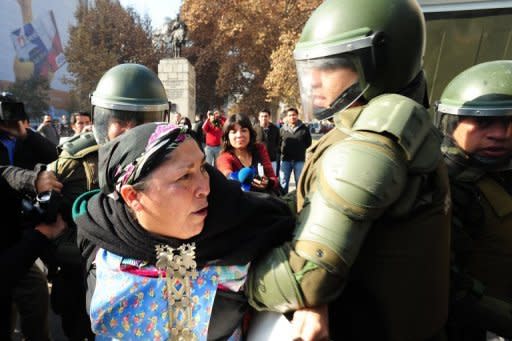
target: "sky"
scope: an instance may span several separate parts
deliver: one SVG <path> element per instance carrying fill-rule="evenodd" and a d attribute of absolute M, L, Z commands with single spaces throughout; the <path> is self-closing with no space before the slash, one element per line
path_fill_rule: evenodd
<path fill-rule="evenodd" d="M 142 17 L 147 13 L 151 19 L 153 28 L 157 28 L 163 25 L 166 17 L 175 18 L 181 4 L 181 0 L 120 0 L 121 5 L 124 7 L 130 7 L 134 8 L 137 13 Z"/>

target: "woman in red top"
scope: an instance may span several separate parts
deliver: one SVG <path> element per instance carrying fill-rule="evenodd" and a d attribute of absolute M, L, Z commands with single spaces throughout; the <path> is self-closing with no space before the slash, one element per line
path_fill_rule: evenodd
<path fill-rule="evenodd" d="M 216 162 L 216 166 L 228 179 L 232 173 L 240 171 L 243 168 L 252 168 L 255 175 L 250 185 L 252 191 L 272 191 L 277 192 L 279 184 L 271 163 L 266 147 L 262 143 L 255 143 L 256 135 L 249 118 L 243 114 L 236 114 L 230 116 L 225 123 L 223 128 L 222 143 L 222 150 Z"/>

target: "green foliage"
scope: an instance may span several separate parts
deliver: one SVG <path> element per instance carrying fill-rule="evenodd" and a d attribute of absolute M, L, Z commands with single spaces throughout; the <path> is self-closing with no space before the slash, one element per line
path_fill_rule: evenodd
<path fill-rule="evenodd" d="M 65 51 L 69 71 L 73 77 L 65 80 L 72 86 L 72 96 L 78 99 L 79 107 L 86 110 L 90 105 L 89 100 L 89 94 L 93 92 L 101 76 L 110 68 L 121 63 L 140 63 L 156 71 L 161 54 L 153 47 L 151 27 L 151 21 L 148 17 L 142 18 L 131 8 L 124 9 L 119 3 L 105 0 L 97 0 L 94 7 L 86 8 L 80 6 L 75 14 L 77 25 L 70 27 L 70 37 L 68 45 Z"/>
<path fill-rule="evenodd" d="M 257 113 L 262 107 L 268 107 L 275 112 L 281 100 L 294 105 L 298 102 L 298 86 L 292 53 L 295 43 L 299 36 L 303 26 L 312 11 L 320 4 L 321 0 L 228 0 L 222 1 L 200 0 L 184 0 L 181 11 L 181 16 L 188 26 L 190 43 L 183 53 L 196 68 L 197 90 L 198 103 L 202 101 L 214 106 L 218 105 L 218 99 L 223 100 L 228 97 L 238 103 L 237 110 L 250 114 Z"/>

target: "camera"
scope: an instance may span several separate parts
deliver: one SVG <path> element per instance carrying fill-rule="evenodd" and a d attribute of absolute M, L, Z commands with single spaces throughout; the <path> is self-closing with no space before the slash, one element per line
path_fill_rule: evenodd
<path fill-rule="evenodd" d="M 33 200 L 25 199 L 22 200 L 22 215 L 27 226 L 34 226 L 43 223 L 49 224 L 55 222 L 60 209 L 61 201 L 62 196 L 58 193 L 53 191 L 46 191 L 38 194 Z"/>
<path fill-rule="evenodd" d="M 213 120 L 213 125 L 217 127 L 220 127 L 221 129 L 221 123 L 220 119 L 216 118 Z"/>

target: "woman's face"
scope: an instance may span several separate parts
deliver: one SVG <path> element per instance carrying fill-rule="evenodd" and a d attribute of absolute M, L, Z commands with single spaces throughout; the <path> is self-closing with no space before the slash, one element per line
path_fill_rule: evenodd
<path fill-rule="evenodd" d="M 246 148 L 250 141 L 250 130 L 247 128 L 242 127 L 237 123 L 235 123 L 232 127 L 229 132 L 229 141 L 231 145 L 234 149 L 242 149 Z"/>
<path fill-rule="evenodd" d="M 171 154 L 169 159 L 165 161 L 151 173 L 146 181 L 144 190 L 137 192 L 137 203 L 130 206 L 134 211 L 141 226 L 150 232 L 164 236 L 182 239 L 188 239 L 199 234 L 203 228 L 208 206 L 207 199 L 210 189 L 209 176 L 204 167 L 205 163 L 204 155 L 199 148 L 194 140 L 189 138 L 180 144 Z"/>

